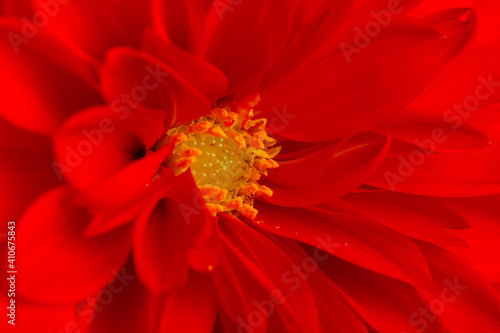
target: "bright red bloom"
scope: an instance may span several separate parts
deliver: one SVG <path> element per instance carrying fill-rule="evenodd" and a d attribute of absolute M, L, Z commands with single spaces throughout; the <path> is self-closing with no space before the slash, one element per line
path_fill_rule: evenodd
<path fill-rule="evenodd" d="M 2 114 L 2 221 L 17 221 L 18 277 L 16 281 L 17 327 L 20 332 L 484 332 L 500 332 L 500 274 L 498 208 L 499 198 L 500 119 L 496 114 L 500 100 L 499 35 L 495 15 L 500 6 L 492 1 L 336 1 L 185 1 L 3 0 L 1 10 Z"/>

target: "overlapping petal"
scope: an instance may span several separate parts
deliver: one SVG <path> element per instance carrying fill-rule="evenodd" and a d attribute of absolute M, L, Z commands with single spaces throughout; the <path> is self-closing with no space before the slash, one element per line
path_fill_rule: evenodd
<path fill-rule="evenodd" d="M 162 39 L 152 31 L 148 30 L 144 35 L 143 44 L 144 51 L 165 63 L 173 68 L 194 86 L 198 90 L 209 99 L 212 104 L 220 97 L 227 87 L 228 82 L 223 72 L 210 63 L 199 58 Z"/>
<path fill-rule="evenodd" d="M 471 267 L 462 259 L 436 246 L 428 244 L 419 244 L 419 247 L 425 255 L 432 273 L 434 283 L 431 293 L 422 292 L 430 299 L 428 307 L 432 313 L 439 315 L 445 323 L 448 330 L 463 333 L 475 330 L 487 332 L 496 332 L 500 326 L 500 297 L 493 288 L 490 282 L 483 277 L 479 272 Z"/>
<path fill-rule="evenodd" d="M 40 30 L 27 30 L 19 19 L 1 17 L 0 28 L 2 37 L 0 41 L 0 61 L 4 64 L 1 68 L 1 76 L 8 84 L 3 85 L 0 94 L 2 101 L 0 112 L 7 120 L 23 128 L 37 133 L 52 134 L 68 116 L 80 109 L 103 101 L 94 78 L 87 62 L 81 57 L 74 50 Z"/>
<path fill-rule="evenodd" d="M 134 256 L 140 280 L 154 293 L 168 292 L 175 288 L 179 288 L 187 281 L 190 267 L 203 271 L 209 271 L 210 267 L 214 267 L 217 261 L 218 251 L 217 243 L 214 239 L 215 236 L 213 222 L 203 202 L 199 202 L 198 192 L 192 193 L 196 187 L 186 174 L 170 182 L 170 188 L 165 192 L 166 197 L 158 201 L 151 200 L 139 217 L 134 230 Z M 180 185 L 186 187 L 184 191 L 179 190 Z M 206 253 L 199 254 L 200 250 Z"/>
<path fill-rule="evenodd" d="M 252 275 L 251 280 L 255 279 L 258 284 L 253 287 L 253 294 L 247 301 L 250 312 L 244 313 L 243 322 L 255 329 L 260 331 L 260 327 L 252 327 L 255 323 L 253 316 L 264 317 L 261 324 L 264 328 L 266 320 L 272 316 L 279 316 L 287 330 L 293 332 L 307 330 L 314 332 L 319 332 L 318 316 L 310 287 L 306 284 L 295 285 L 291 279 L 295 273 L 299 278 L 303 278 L 302 273 L 293 270 L 296 265 L 286 253 L 263 235 L 242 222 L 232 218 L 220 217 L 219 224 L 221 240 L 224 244 L 225 255 L 232 259 L 233 265 L 242 265 Z M 223 281 L 221 275 L 223 268 L 217 268 L 214 272 L 214 278 L 218 288 Z M 234 312 L 233 309 L 226 308 L 227 302 L 221 303 L 227 313 Z M 250 290 L 251 285 L 241 287 Z M 239 318 L 233 314 L 233 320 Z M 224 279 L 231 278 L 227 275 Z M 261 311 L 255 313 L 251 311 Z"/>
<path fill-rule="evenodd" d="M 19 270 L 18 293 L 26 298 L 40 302 L 57 304 L 75 302 L 80 300 L 104 287 L 107 283 L 125 263 L 130 254 L 131 246 L 131 229 L 127 227 L 121 228 L 107 234 L 91 238 L 85 237 L 83 233 L 91 218 L 84 208 L 77 207 L 73 201 L 74 193 L 69 187 L 58 187 L 41 196 L 29 207 L 20 220 L 17 229 L 18 234 L 23 236 L 17 240 L 17 259 L 24 264 L 23 270 Z M 56 289 L 64 292 L 53 293 Z"/>
<path fill-rule="evenodd" d="M 262 182 L 273 188 L 274 195 L 267 201 L 282 206 L 305 206 L 324 203 L 349 192 L 361 185 L 378 166 L 382 162 L 389 147 L 390 139 L 387 134 L 368 132 L 362 132 L 353 134 L 336 145 L 327 146 L 317 151 L 292 160 L 280 161 L 280 167 L 270 173 L 269 177 Z M 297 175 L 302 178 L 297 180 Z"/>
<path fill-rule="evenodd" d="M 406 237 L 374 221 L 345 213 L 340 213 L 318 209 L 282 208 L 278 210 L 269 205 L 259 204 L 258 227 L 278 235 L 294 239 L 319 248 L 333 255 L 360 266 L 391 277 L 416 285 L 424 286 L 430 282 L 431 278 L 424 259 L 417 247 Z"/>
<path fill-rule="evenodd" d="M 143 29 L 150 24 L 149 0 L 139 2 L 134 0 L 113 0 L 109 1 L 79 0 L 47 2 L 35 0 L 30 0 L 35 12 L 44 13 L 48 21 L 44 25 L 44 29 L 64 42 L 77 48 L 82 52 L 95 58 L 101 60 L 109 49 L 115 46 L 132 46 L 139 48 Z"/>
<path fill-rule="evenodd" d="M 416 21 L 395 19 L 390 25 L 380 30 L 379 34 L 371 38 L 366 33 L 364 39 L 350 32 L 345 35 L 345 41 L 339 45 L 336 39 L 325 45 L 304 62 L 300 67 L 272 88 L 263 92 L 265 115 L 271 115 L 273 109 L 282 110 L 286 108 L 290 114 L 295 116 L 279 134 L 298 141 L 312 141 L 329 140 L 341 137 L 359 128 L 372 127 L 379 125 L 398 112 L 420 94 L 442 65 L 459 50 L 451 52 L 451 48 L 463 43 L 471 38 L 470 30 L 475 28 L 475 20 L 469 21 L 468 30 L 458 29 L 450 33 L 457 34 L 457 38 L 451 38 L 452 43 L 441 35 L 433 26 Z M 385 50 L 399 50 L 388 57 Z"/>
<path fill-rule="evenodd" d="M 30 133 L 8 123 L 4 120 L 0 118 L 0 154 L 2 158 L 0 162 L 0 218 L 4 221 L 18 220 L 25 208 L 37 197 L 50 188 L 59 184 L 57 176 L 51 165 L 55 161 L 52 155 L 50 139 L 46 136 Z M 25 159 L 28 154 L 31 159 Z"/>
<path fill-rule="evenodd" d="M 225 73 L 229 81 L 229 86 L 225 94 L 236 94 L 243 96 L 254 93 L 259 89 L 260 82 L 264 76 L 280 58 L 286 46 L 291 35 L 293 20 L 289 19 L 294 15 L 293 11 L 294 5 L 292 1 L 286 0 L 275 1 L 265 0 L 260 0 L 255 2 L 241 1 L 215 1 L 208 14 L 206 30 L 209 35 L 205 54 L 205 58 L 214 64 Z M 271 34 L 274 38 L 268 38 Z"/>
<path fill-rule="evenodd" d="M 165 113 L 152 111 L 137 112 L 123 106 L 124 110 L 105 107 L 96 107 L 79 113 L 66 122 L 61 130 L 55 137 L 55 151 L 58 162 L 57 166 L 60 176 L 65 178 L 72 185 L 81 190 L 88 190 L 93 189 L 89 195 L 95 198 L 101 195 L 101 200 L 113 202 L 127 197 L 134 196 L 134 192 L 147 190 L 146 185 L 158 171 L 161 164 L 169 152 L 167 145 L 156 151 L 149 151 L 165 131 L 163 124 Z M 109 196 L 109 190 L 116 191 L 117 187 L 122 189 L 118 195 Z"/>
<path fill-rule="evenodd" d="M 341 260 L 332 257 L 319 265 L 329 278 L 339 286 L 350 303 L 367 322 L 379 332 L 409 332 L 416 333 L 424 329 L 430 332 L 444 333 L 447 331 L 441 319 L 435 316 L 430 320 L 426 319 L 425 315 L 415 310 L 426 308 L 427 304 L 425 299 L 413 286 L 370 272 L 363 271 L 360 267 L 351 265 Z M 425 323 L 425 327 L 419 323 Z"/>
<path fill-rule="evenodd" d="M 151 0 L 151 12 L 155 29 L 164 39 L 167 39 L 177 46 L 193 54 L 198 54 L 202 52 L 206 36 L 205 24 L 206 17 L 211 7 L 216 5 L 213 0 L 176 1 L 174 0 Z"/>
<path fill-rule="evenodd" d="M 161 322 L 159 332 L 164 333 L 179 331 L 184 331 L 206 333 L 211 333 L 216 319 L 217 301 L 213 284 L 211 277 L 207 274 L 202 274 L 191 272 L 189 279 L 184 287 L 178 291 L 173 292 L 167 297 Z M 192 319 L 192 314 L 196 314 L 196 320 Z"/>
<path fill-rule="evenodd" d="M 437 244 L 466 247 L 468 243 L 453 234 L 451 230 L 462 230 L 472 227 L 461 215 L 455 213 L 451 210 L 446 208 L 431 198 L 414 196 L 386 191 L 373 191 L 363 193 L 349 194 L 341 199 L 351 204 L 358 213 L 374 219 L 391 228 L 408 236 Z"/>
<path fill-rule="evenodd" d="M 447 153 L 437 153 L 429 154 L 428 150 L 410 145 L 394 144 L 388 157 L 367 183 L 385 189 L 420 195 L 451 197 L 464 197 L 490 195 L 497 193 L 500 189 L 500 184 L 496 165 L 499 163 L 499 152 L 500 146 L 497 141 L 498 133 L 488 129 L 487 133 L 492 143 L 485 148 L 457 154 Z M 433 140 L 432 136 L 424 140 Z"/>
<path fill-rule="evenodd" d="M 135 108 L 139 105 L 147 108 L 164 110 L 167 116 L 166 128 L 173 124 L 181 125 L 189 122 L 206 114 L 211 106 L 208 98 L 197 89 L 197 85 L 189 82 L 172 66 L 176 64 L 166 64 L 152 57 L 130 48 L 116 48 L 107 55 L 100 72 L 104 95 L 112 108 L 122 107 L 124 101 L 129 108 Z"/>

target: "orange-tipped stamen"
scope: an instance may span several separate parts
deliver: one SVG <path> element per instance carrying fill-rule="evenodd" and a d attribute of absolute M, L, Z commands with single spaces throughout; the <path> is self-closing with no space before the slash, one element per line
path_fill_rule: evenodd
<path fill-rule="evenodd" d="M 273 190 L 258 183 L 262 176 L 267 174 L 268 169 L 276 168 L 279 164 L 273 160 L 280 148 L 274 147 L 276 141 L 268 136 L 265 130 L 266 119 L 251 119 L 254 113 L 253 109 L 258 102 L 259 97 L 255 96 L 239 103 L 227 104 L 213 108 L 208 116 L 199 118 L 189 124 L 170 129 L 167 134 L 175 145 L 174 151 L 167 161 L 167 166 L 173 170 L 177 176 L 190 168 L 193 177 L 206 203 L 208 211 L 213 215 L 223 212 L 252 219 L 257 215 L 257 211 L 253 206 L 254 199 L 258 197 L 268 198 L 273 195 Z M 162 139 L 158 145 L 164 144 Z"/>

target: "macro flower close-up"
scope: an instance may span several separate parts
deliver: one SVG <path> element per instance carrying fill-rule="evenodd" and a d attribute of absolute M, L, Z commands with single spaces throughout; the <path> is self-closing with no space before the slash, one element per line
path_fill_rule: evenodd
<path fill-rule="evenodd" d="M 500 3 L 494 0 L 65 0 L 0 0 L 0 194 L 1 299 L 1 332 L 82 333 L 359 333 L 500 333 L 500 60 Z"/>

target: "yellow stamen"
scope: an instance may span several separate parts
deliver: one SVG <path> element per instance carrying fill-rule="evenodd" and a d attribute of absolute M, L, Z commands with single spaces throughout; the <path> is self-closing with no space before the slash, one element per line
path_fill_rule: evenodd
<path fill-rule="evenodd" d="M 258 211 L 251 206 L 247 204 L 243 204 L 238 210 L 243 216 L 248 218 L 253 219 L 255 218 L 258 212 Z"/>
<path fill-rule="evenodd" d="M 180 133 L 173 136 L 172 135 L 171 142 L 175 143 L 174 144 L 174 145 L 178 145 L 179 143 L 187 141 L 187 137 L 184 133 Z"/>
<path fill-rule="evenodd" d="M 259 189 L 258 185 L 256 183 L 252 183 L 250 184 L 242 187 L 238 190 L 238 194 L 245 195 L 251 195 L 256 194 Z"/>
<path fill-rule="evenodd" d="M 253 164 L 253 166 L 260 170 L 260 171 L 264 171 L 264 170 L 277 168 L 279 165 L 278 163 L 271 159 L 256 158 Z"/>
<path fill-rule="evenodd" d="M 227 135 L 231 138 L 237 143 L 238 147 L 242 148 L 246 148 L 246 142 L 242 135 L 239 134 L 235 131 L 231 130 L 227 132 Z"/>
<path fill-rule="evenodd" d="M 176 145 L 166 164 L 178 175 L 190 168 L 193 177 L 206 203 L 208 211 L 213 215 L 223 212 L 252 219 L 258 214 L 257 210 L 253 206 L 254 199 L 258 197 L 268 198 L 273 195 L 272 189 L 257 183 L 263 175 L 267 175 L 267 170 L 278 167 L 278 163 L 273 160 L 274 156 L 279 152 L 279 147 L 273 147 L 277 141 L 268 136 L 265 130 L 267 121 L 263 119 L 251 120 L 254 113 L 253 107 L 260 101 L 258 95 L 241 102 L 214 107 L 207 116 L 195 120 L 189 124 L 170 129 L 167 133 L 168 138 L 161 140 L 157 146 L 162 146 L 168 139 Z"/>
<path fill-rule="evenodd" d="M 196 148 L 187 148 L 186 150 L 182 151 L 179 155 L 179 156 L 184 158 L 191 157 L 196 157 L 201 155 L 202 153 L 202 151 L 200 149 Z"/>
<path fill-rule="evenodd" d="M 213 108 L 210 113 L 210 117 L 221 120 L 225 123 L 229 123 L 231 125 L 237 120 L 238 116 L 238 114 L 227 110 L 222 108 Z"/>
<path fill-rule="evenodd" d="M 247 144 L 259 149 L 264 149 L 265 147 L 264 143 L 260 139 L 252 137 L 248 137 L 250 138 L 246 138 L 245 140 Z"/>
<path fill-rule="evenodd" d="M 211 135 L 216 137 L 220 137 L 224 138 L 227 137 L 227 136 L 222 128 L 218 127 L 211 127 L 213 128 L 209 128 L 206 132 Z"/>
<path fill-rule="evenodd" d="M 212 125 L 209 121 L 204 121 L 202 122 L 196 123 L 192 125 L 188 128 L 188 133 L 202 133 L 209 129 Z"/>
<path fill-rule="evenodd" d="M 228 202 L 228 207 L 232 209 L 235 209 L 241 207 L 243 205 L 243 201 L 242 197 L 236 197 L 236 198 Z"/>
<path fill-rule="evenodd" d="M 259 181 L 261 178 L 261 174 L 255 170 L 252 169 L 250 172 L 249 179 L 255 182 Z"/>
<path fill-rule="evenodd" d="M 256 193 L 261 196 L 265 198 L 268 198 L 272 196 L 273 195 L 273 191 L 268 187 L 267 186 L 259 185 L 259 189 Z"/>
<path fill-rule="evenodd" d="M 225 211 L 224 210 L 224 206 L 220 205 L 221 204 L 216 204 L 207 202 L 206 205 L 207 209 L 211 215 L 215 216 L 217 213 Z"/>

